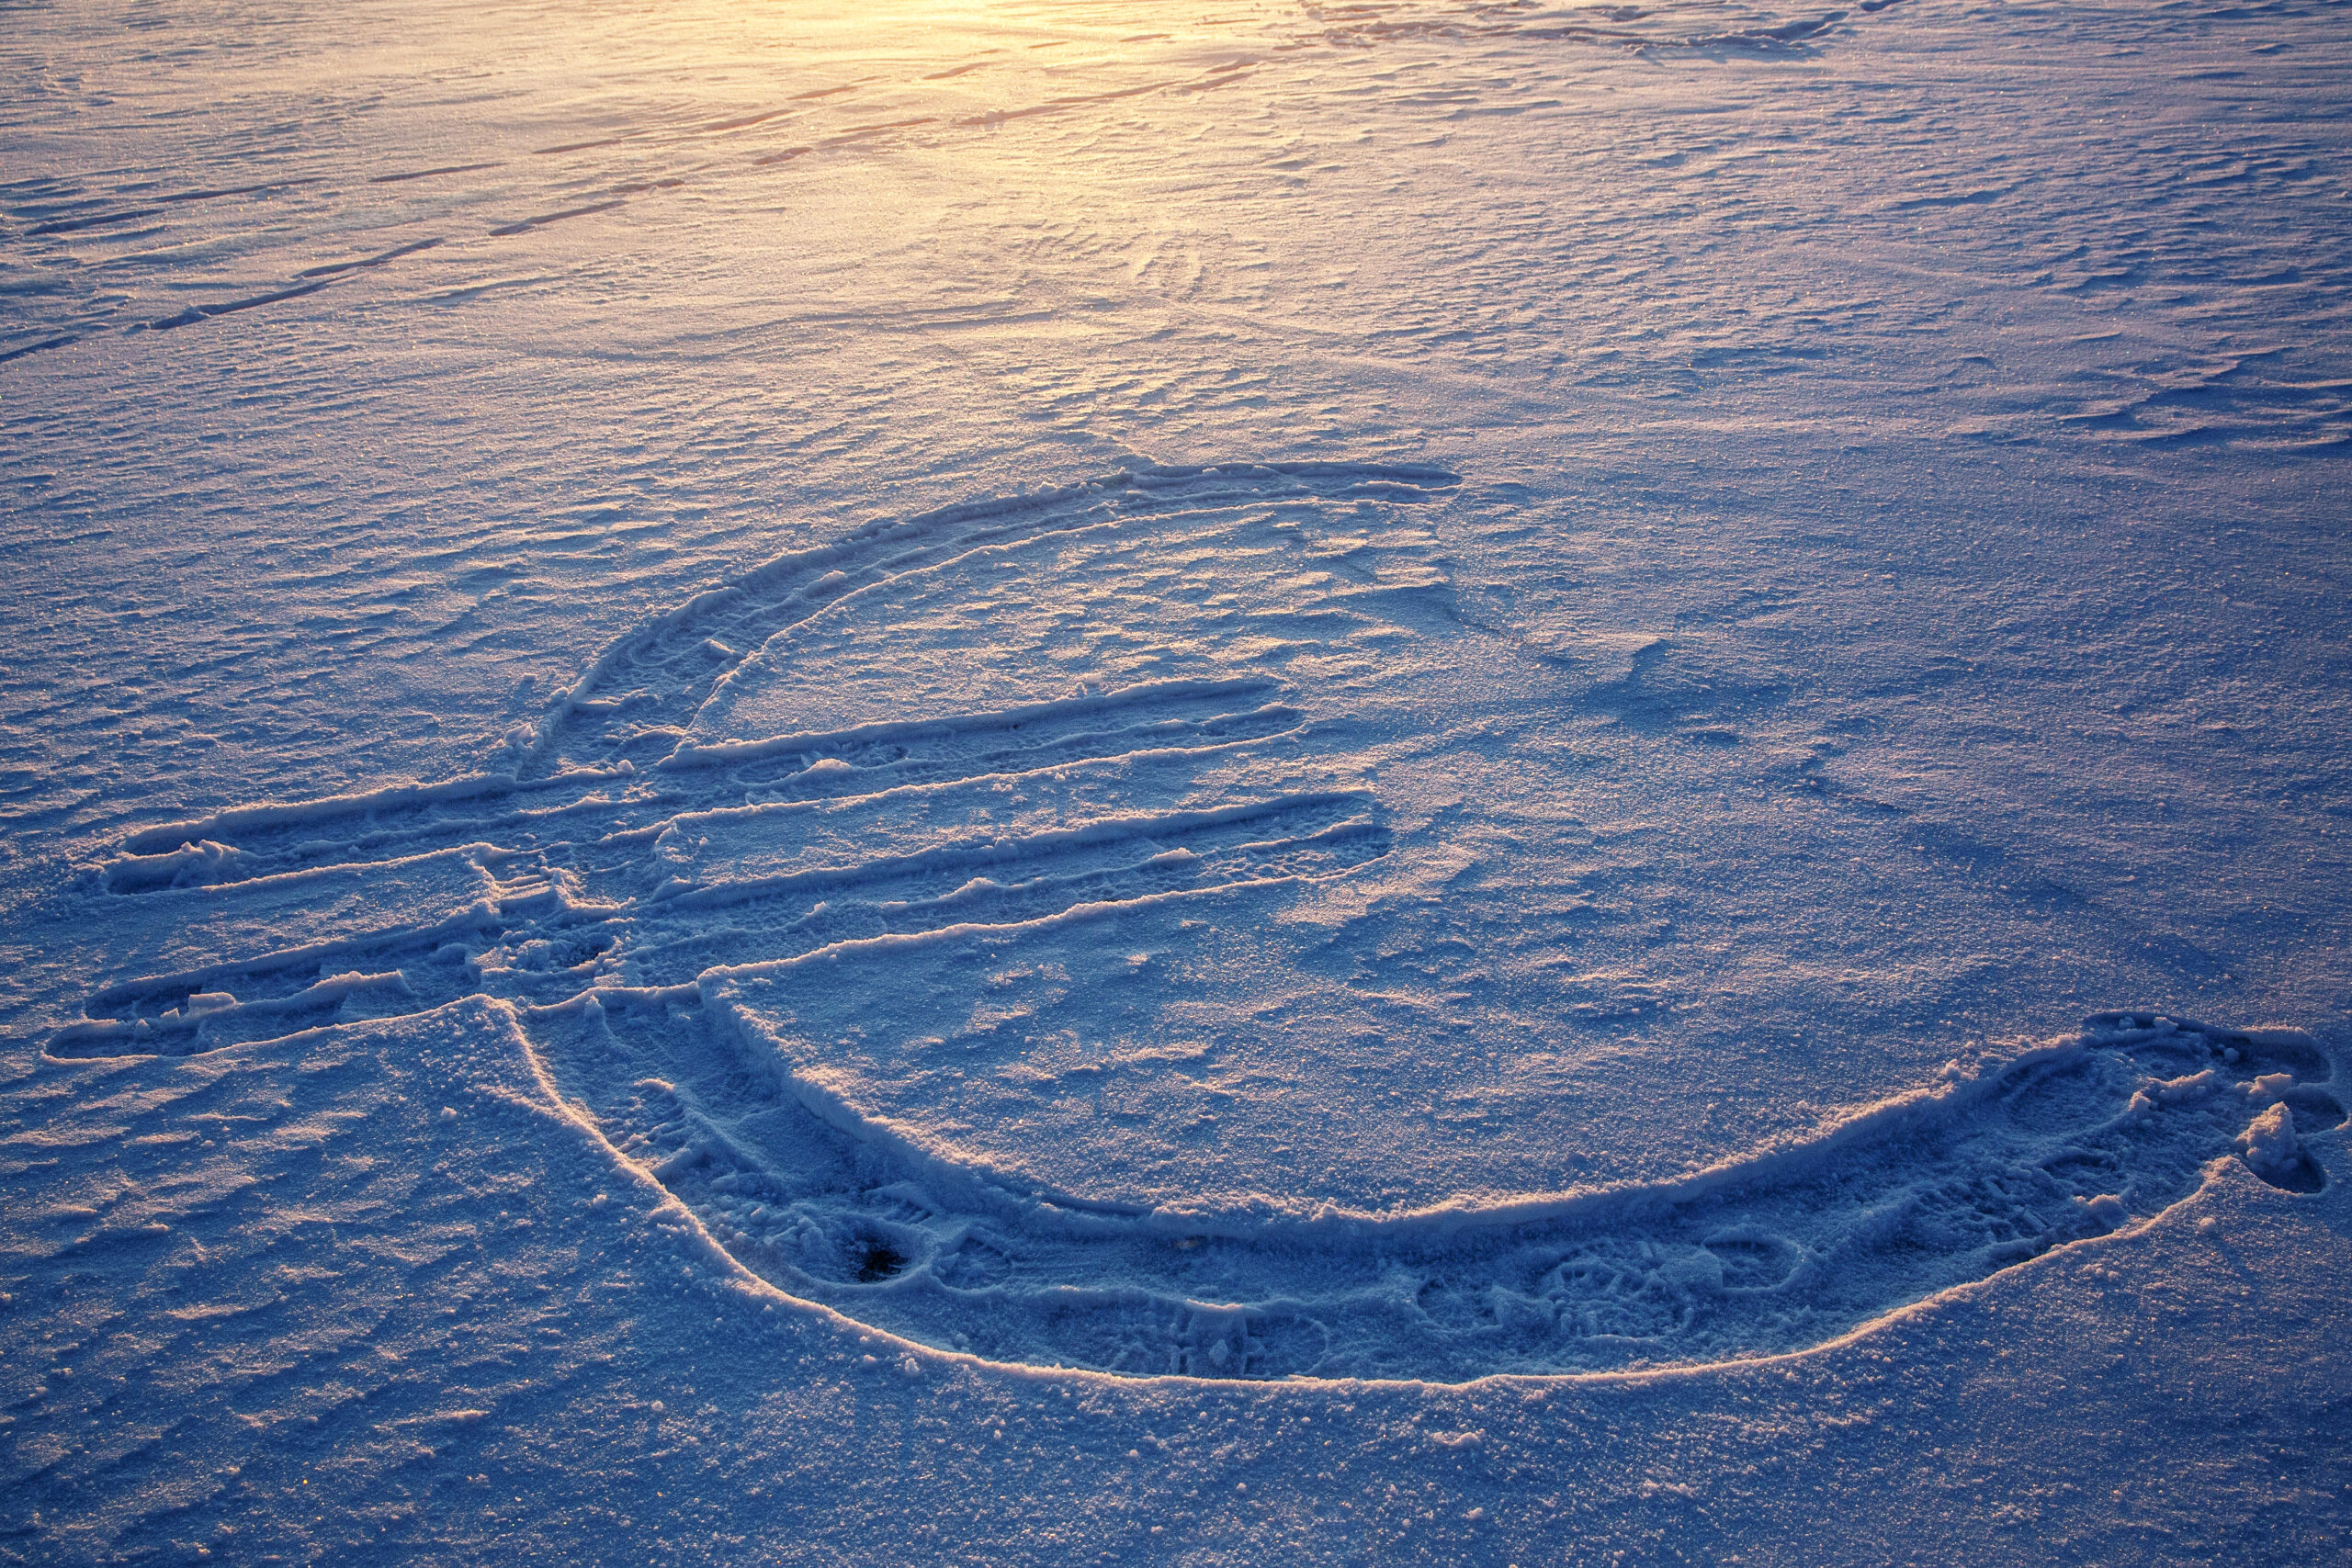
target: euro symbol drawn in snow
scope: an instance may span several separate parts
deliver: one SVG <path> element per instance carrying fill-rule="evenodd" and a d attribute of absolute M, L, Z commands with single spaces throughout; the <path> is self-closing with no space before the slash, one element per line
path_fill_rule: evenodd
<path fill-rule="evenodd" d="M 1088 484 L 889 523 L 758 569 L 631 631 L 480 776 L 304 805 L 266 805 L 136 835 L 96 872 L 96 897 L 154 912 L 184 965 L 100 989 L 49 1050 L 77 1057 L 203 1053 L 483 998 L 513 1015 L 546 1073 L 744 1269 L 910 1339 L 1003 1360 L 1149 1375 L 1465 1378 L 1702 1361 L 1804 1348 L 1931 1293 L 2151 1215 L 2194 1189 L 2207 1163 L 2234 1153 L 2273 1184 L 2307 1190 L 2322 1179 L 2300 1137 L 2342 1122 L 2323 1055 L 2300 1035 L 2236 1033 L 2151 1014 L 2103 1014 L 2075 1038 L 1880 1108 L 1823 1136 L 1667 1184 L 1385 1214 L 1207 1190 L 1147 1202 L 1222 1137 L 1263 1171 L 1292 1156 L 1282 1095 L 1204 1087 L 1199 1068 L 1251 1029 L 1274 1091 L 1282 1050 L 1363 1032 L 1366 1003 L 1321 960 L 1320 932 L 1445 890 L 1442 825 L 1402 836 L 1385 771 L 1447 766 L 1413 750 L 1420 715 L 1468 698 L 1448 683 L 1465 638 L 1432 524 L 1456 480 L 1425 467 L 1239 465 L 1126 470 Z"/>

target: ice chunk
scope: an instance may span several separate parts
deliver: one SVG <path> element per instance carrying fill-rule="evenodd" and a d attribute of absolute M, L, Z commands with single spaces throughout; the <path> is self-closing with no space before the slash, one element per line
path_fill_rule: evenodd
<path fill-rule="evenodd" d="M 2149 1080 L 2131 1100 L 2127 1108 L 2137 1112 L 2200 1100 L 2220 1087 L 2223 1080 L 2212 1068 L 2168 1080 Z"/>
<path fill-rule="evenodd" d="M 2283 1102 L 2274 1103 L 2256 1116 L 2236 1141 L 2248 1167 L 2257 1175 L 2275 1185 L 2288 1185 L 2300 1172 L 2304 1159 L 2289 1107 Z"/>
<path fill-rule="evenodd" d="M 2128 1217 L 2128 1212 L 2119 1194 L 2100 1194 L 2090 1198 L 2075 1200 L 2092 1217 L 2111 1230 L 2122 1224 Z"/>
<path fill-rule="evenodd" d="M 2277 1072 L 2256 1076 L 2247 1087 L 2247 1093 L 2256 1100 L 2267 1103 L 2281 1101 L 2296 1082 L 2295 1075 L 2286 1072 Z"/>

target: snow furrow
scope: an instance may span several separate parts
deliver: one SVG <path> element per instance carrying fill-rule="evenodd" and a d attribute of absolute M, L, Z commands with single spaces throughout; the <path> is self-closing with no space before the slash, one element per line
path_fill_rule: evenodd
<path fill-rule="evenodd" d="M 2301 1035 L 2227 1031 L 2157 1014 L 2101 1014 L 2075 1038 L 1850 1118 L 1826 1134 L 1673 1181 L 1495 1205 L 1455 1204 L 1404 1214 L 1110 1209 L 960 1157 L 921 1131 L 865 1115 L 821 1074 L 795 1072 L 785 1039 L 721 985 L 702 1007 L 613 993 L 533 1016 L 530 1033 L 555 1079 L 593 1106 L 616 1143 L 649 1167 L 739 1262 L 783 1288 L 912 1339 L 998 1359 L 1148 1376 L 1466 1379 L 1681 1365 L 1791 1353 L 1841 1337 L 1894 1311 L 2068 1245 L 2135 1226 L 2196 1189 L 2208 1164 L 2236 1153 L 2272 1184 L 2306 1191 L 2322 1179 L 2297 1139 L 2344 1123 L 2341 1103 L 2297 1074 L 2326 1078 L 2327 1062 Z"/>

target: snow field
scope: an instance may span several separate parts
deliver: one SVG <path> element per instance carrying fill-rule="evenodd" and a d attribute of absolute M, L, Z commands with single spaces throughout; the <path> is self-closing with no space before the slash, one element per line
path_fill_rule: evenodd
<path fill-rule="evenodd" d="M 2332 5 L 1455 6 L 351 6 L 311 13 L 60 2 L 0 28 L 0 545 L 11 571 L 1 686 L 0 1556 L 749 1562 L 2320 1562 L 2343 1536 L 2345 853 L 2346 40 Z"/>

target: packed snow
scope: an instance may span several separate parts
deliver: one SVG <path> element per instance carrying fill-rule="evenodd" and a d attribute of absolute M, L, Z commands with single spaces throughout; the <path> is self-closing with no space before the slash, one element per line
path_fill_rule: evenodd
<path fill-rule="evenodd" d="M 0 1555 L 9 1561 L 2322 1562 L 2352 1533 L 2345 1157 L 2352 590 L 2352 44 L 2338 4 L 374 4 L 292 11 L 32 1 L 0 7 L 0 521 L 10 573 L 1 694 Z"/>

